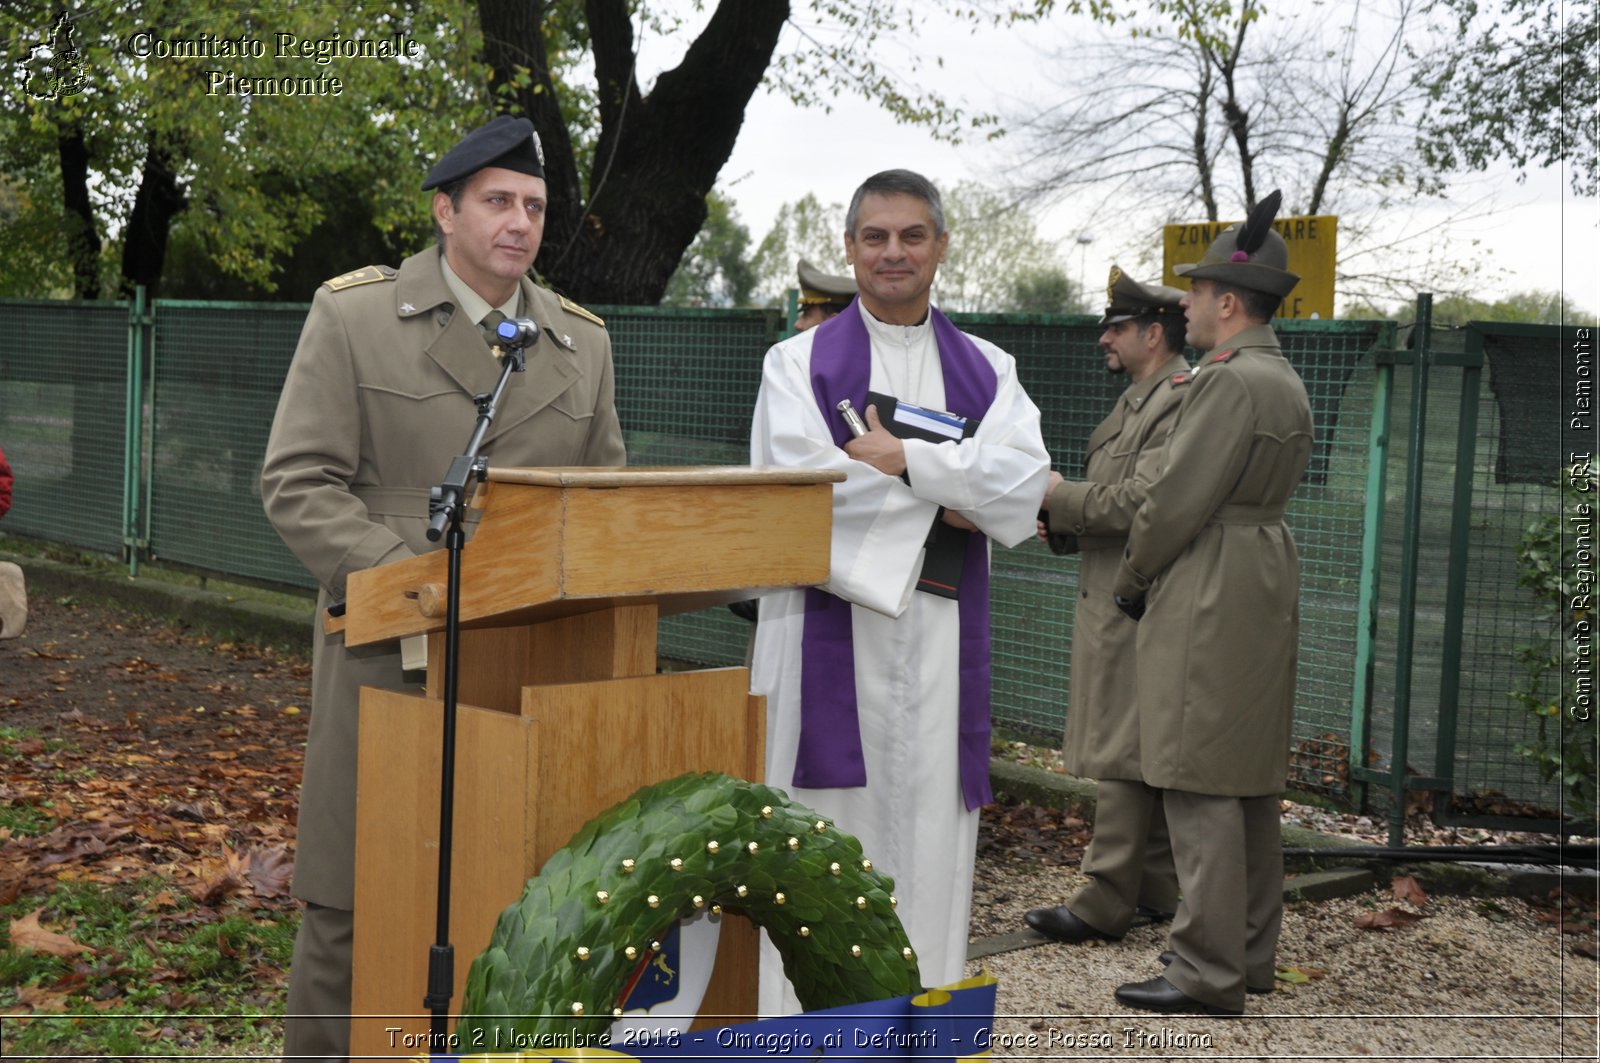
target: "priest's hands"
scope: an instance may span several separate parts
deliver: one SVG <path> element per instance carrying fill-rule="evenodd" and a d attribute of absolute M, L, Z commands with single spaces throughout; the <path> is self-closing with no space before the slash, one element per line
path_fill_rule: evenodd
<path fill-rule="evenodd" d="M 867 405 L 865 413 L 865 420 L 868 427 L 868 433 L 845 442 L 844 449 L 850 457 L 871 465 L 887 475 L 900 476 L 906 471 L 906 464 L 903 444 L 898 438 L 881 425 L 875 405 Z"/>
<path fill-rule="evenodd" d="M 1063 482 L 1063 478 L 1058 472 L 1051 470 L 1048 477 L 1047 486 L 1041 505 L 1041 517 L 1036 523 L 1036 535 L 1042 541 L 1048 541 L 1051 532 L 1043 516 L 1048 510 L 1050 497 L 1058 485 Z"/>

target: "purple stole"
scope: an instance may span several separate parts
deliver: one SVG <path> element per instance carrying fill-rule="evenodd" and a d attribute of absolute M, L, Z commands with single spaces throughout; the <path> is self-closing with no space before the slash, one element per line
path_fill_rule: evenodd
<path fill-rule="evenodd" d="M 805 788 L 861 787 L 867 783 L 860 733 L 855 683 L 851 604 L 814 586 L 806 590 L 802 640 L 801 725 L 793 785 Z M 959 765 L 964 802 L 969 811 L 993 800 L 989 781 L 991 688 L 988 538 L 976 531 L 970 535 L 959 593 Z M 836 444 L 841 446 L 851 437 L 835 405 L 846 397 L 864 415 L 871 370 L 870 338 L 855 301 L 843 312 L 817 327 L 809 365 L 813 392 Z M 943 374 L 947 410 L 977 420 L 986 414 L 995 397 L 998 377 L 985 357 L 940 311 L 929 309 Z"/>

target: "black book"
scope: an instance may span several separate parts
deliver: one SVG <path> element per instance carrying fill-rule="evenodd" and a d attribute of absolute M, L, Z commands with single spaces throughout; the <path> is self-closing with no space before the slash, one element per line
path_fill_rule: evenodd
<path fill-rule="evenodd" d="M 979 420 L 920 406 L 869 390 L 865 403 L 876 407 L 880 423 L 898 438 L 923 440 L 936 443 L 956 443 L 973 435 L 978 428 Z M 942 507 L 930 529 L 924 545 L 925 555 L 917 586 L 917 590 L 951 599 L 957 599 L 971 532 L 942 523 Z"/>

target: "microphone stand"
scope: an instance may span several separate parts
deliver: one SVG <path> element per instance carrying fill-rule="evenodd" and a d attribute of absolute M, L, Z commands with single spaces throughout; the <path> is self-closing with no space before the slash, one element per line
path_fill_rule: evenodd
<path fill-rule="evenodd" d="M 526 365 L 525 345 L 538 340 L 537 330 L 525 330 L 513 341 L 502 336 L 500 345 L 494 348 L 504 363 L 494 393 L 473 396 L 479 417 L 464 454 L 453 459 L 442 482 L 431 489 L 428 540 L 436 542 L 444 536 L 448 556 L 446 594 L 447 609 L 443 688 L 443 720 L 438 871 L 437 878 L 436 939 L 429 952 L 427 991 L 422 1005 L 432 1013 L 429 1042 L 431 1055 L 449 1055 L 449 1004 L 453 991 L 453 946 L 450 942 L 450 920 L 460 605 L 460 574 L 464 513 L 477 484 L 487 479 L 487 459 L 478 453 L 512 372 L 524 372 Z"/>

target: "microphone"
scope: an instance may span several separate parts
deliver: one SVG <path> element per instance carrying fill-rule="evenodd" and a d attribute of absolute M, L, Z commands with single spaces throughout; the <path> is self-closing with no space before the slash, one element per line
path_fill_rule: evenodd
<path fill-rule="evenodd" d="M 537 344 L 540 338 L 539 327 L 533 319 L 524 317 L 503 319 L 495 327 L 495 335 L 500 345 L 508 349 L 517 350 Z"/>

